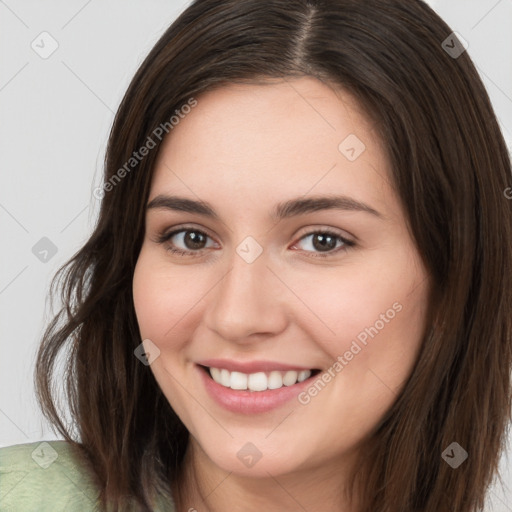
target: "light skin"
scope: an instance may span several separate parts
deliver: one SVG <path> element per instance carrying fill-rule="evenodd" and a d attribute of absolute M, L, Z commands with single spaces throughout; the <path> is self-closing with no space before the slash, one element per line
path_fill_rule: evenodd
<path fill-rule="evenodd" d="M 377 134 L 352 97 L 342 90 L 335 91 L 316 79 L 306 77 L 260 85 L 228 85 L 197 97 L 198 105 L 174 128 L 161 147 L 151 186 L 148 203 L 160 196 L 179 196 L 208 203 L 219 218 L 160 207 L 147 209 L 145 238 L 135 270 L 133 286 L 135 308 L 142 339 L 150 339 L 161 353 L 149 366 L 162 391 L 191 434 L 180 484 L 172 486 L 182 512 L 194 507 L 199 511 L 357 511 L 357 505 L 348 503 L 342 490 L 362 442 L 372 433 L 396 399 L 413 368 L 423 336 L 429 290 L 429 278 L 407 228 L 404 211 L 393 188 L 388 160 Z M 270 412 L 248 415 L 227 411 L 207 394 L 194 363 L 211 357 L 241 361 L 268 360 L 327 371 L 341 355 L 347 364 L 305 405 L 294 399 Z M 369 206 L 375 213 L 357 209 L 321 209 L 274 221 L 270 215 L 277 204 L 292 199 L 342 195 Z M 350 361 L 345 355 L 362 331 L 374 325 L 397 303 L 403 307 L 372 337 Z M 237 247 L 250 235 L 264 251 L 250 264 L 237 253 Z M 367 147 L 353 162 L 339 145 L 352 133 Z M 251 468 L 243 464 L 236 453 L 250 441 L 263 455 Z M 312 231 L 336 233 L 325 248 Z M 157 243 L 158 235 L 180 229 L 186 229 L 163 243 Z M 201 245 L 190 244 L 190 233 L 205 233 Z M 172 247 L 196 254 L 181 256 L 168 251 Z M 337 236 L 356 243 L 347 247 Z"/>

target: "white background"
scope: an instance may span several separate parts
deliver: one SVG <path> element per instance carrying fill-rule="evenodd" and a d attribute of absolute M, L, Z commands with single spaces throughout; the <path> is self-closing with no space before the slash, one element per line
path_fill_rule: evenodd
<path fill-rule="evenodd" d="M 58 268 L 78 250 L 91 232 L 98 205 L 91 192 L 101 181 L 103 155 L 114 113 L 135 71 L 159 37 L 188 3 L 181 0 L 92 0 L 44 1 L 0 0 L 0 210 L 2 261 L 0 268 L 0 390 L 0 446 L 55 439 L 39 412 L 33 393 L 32 375 L 36 349 L 49 312 L 45 305 L 50 278 Z M 490 95 L 508 144 L 512 149 L 512 0 L 430 0 L 431 4 L 446 22 L 469 43 L 468 52 L 475 62 Z M 503 479 L 510 489 L 492 488 L 488 510 L 512 512 L 512 462 L 502 457 Z M 42 59 L 30 46 L 42 31 L 48 31 L 60 46 L 48 59 Z M 45 264 L 32 254 L 32 247 L 43 237 L 47 237 L 56 245 L 58 253 Z"/>

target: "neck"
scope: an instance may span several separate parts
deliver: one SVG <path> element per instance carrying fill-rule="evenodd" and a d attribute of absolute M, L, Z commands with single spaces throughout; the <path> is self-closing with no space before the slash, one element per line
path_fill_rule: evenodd
<path fill-rule="evenodd" d="M 188 445 L 179 479 L 173 483 L 173 492 L 178 512 L 191 512 L 195 510 L 203 512 L 219 512 L 227 510 L 244 510 L 244 512 L 295 512 L 299 510 L 313 512 L 329 510 L 339 512 L 354 512 L 358 509 L 354 502 L 350 503 L 344 490 L 348 475 L 348 457 L 344 464 L 332 461 L 328 464 L 283 475 L 273 475 L 268 471 L 268 477 L 253 478 L 224 471 L 213 463 L 191 437 Z M 350 466 L 356 459 L 352 455 Z"/>

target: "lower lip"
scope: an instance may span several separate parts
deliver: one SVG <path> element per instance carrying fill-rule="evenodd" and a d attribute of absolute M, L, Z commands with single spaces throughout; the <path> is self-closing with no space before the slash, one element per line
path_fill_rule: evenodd
<path fill-rule="evenodd" d="M 262 413 L 273 410 L 283 405 L 299 395 L 302 391 L 310 385 L 312 380 L 316 378 L 316 375 L 290 386 L 286 386 L 273 390 L 260 391 L 234 390 L 221 385 L 214 381 L 201 366 L 197 366 L 207 392 L 217 404 L 232 412 L 249 415 L 249 414 Z"/>

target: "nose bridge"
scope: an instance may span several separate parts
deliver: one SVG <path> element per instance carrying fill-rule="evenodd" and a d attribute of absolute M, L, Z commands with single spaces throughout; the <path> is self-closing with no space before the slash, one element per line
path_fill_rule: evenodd
<path fill-rule="evenodd" d="M 224 338 L 241 340 L 253 333 L 268 333 L 277 331 L 283 328 L 284 316 L 282 309 L 278 304 L 279 293 L 275 288 L 279 283 L 267 266 L 269 262 L 265 251 L 256 247 L 251 240 L 239 244 L 229 261 L 229 268 L 224 276 L 216 286 L 216 291 L 209 302 L 205 318 L 208 326 Z"/>
<path fill-rule="evenodd" d="M 221 293 L 222 299 L 233 300 L 241 300 L 247 304 L 251 298 L 254 299 L 261 295 L 264 290 L 264 283 L 266 280 L 264 273 L 268 272 L 265 260 L 262 256 L 259 260 L 252 263 L 245 262 L 239 255 L 235 254 L 231 261 L 230 271 L 221 284 L 222 291 Z"/>

